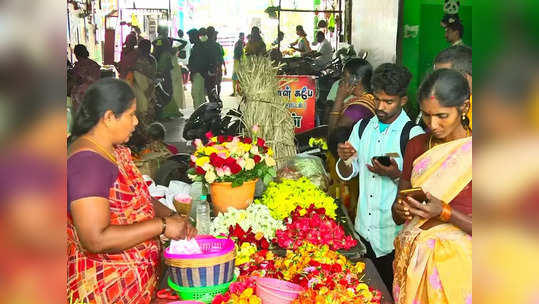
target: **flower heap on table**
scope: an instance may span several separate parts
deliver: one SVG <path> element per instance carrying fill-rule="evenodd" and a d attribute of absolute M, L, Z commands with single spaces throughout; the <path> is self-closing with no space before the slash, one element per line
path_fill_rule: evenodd
<path fill-rule="evenodd" d="M 267 146 L 262 138 L 253 139 L 248 137 L 214 136 L 210 131 L 206 135 L 209 143 L 205 144 L 199 138 L 194 141 L 196 150 L 191 157 L 190 167 L 188 174 L 191 180 L 201 182 L 205 184 L 211 184 L 215 182 L 231 182 L 233 187 L 237 186 L 241 186 L 244 182 L 261 178 L 267 185 L 276 175 L 275 167 L 276 163 L 273 157 L 273 151 Z"/>
<path fill-rule="evenodd" d="M 365 264 L 361 262 L 355 264 L 351 263 L 342 255 L 335 251 L 331 250 L 326 245 L 322 246 L 305 243 L 296 250 L 287 252 L 286 257 L 276 257 L 267 250 L 262 250 L 252 255 L 250 261 L 240 266 L 241 272 L 240 278 L 250 278 L 253 282 L 256 277 L 271 277 L 286 280 L 300 285 L 306 289 L 294 302 L 296 304 L 311 303 L 315 304 L 324 303 L 332 304 L 381 303 L 381 293 L 371 288 L 362 281 L 362 274 L 365 268 Z M 231 300 L 233 294 L 240 296 L 246 289 L 242 289 L 235 292 L 231 289 L 226 299 Z M 219 303 L 251 303 L 232 301 L 230 302 L 216 302 Z M 255 293 L 257 286 L 252 286 Z"/>
<path fill-rule="evenodd" d="M 322 191 L 306 177 L 302 177 L 297 180 L 284 179 L 279 183 L 274 182 L 270 183 L 263 195 L 261 200 L 257 200 L 254 202 L 266 205 L 275 219 L 285 219 L 299 206 L 306 209 L 312 204 L 317 208 L 324 208 L 326 215 L 330 218 L 335 219 L 337 206 L 332 198 Z"/>
<path fill-rule="evenodd" d="M 315 245 L 328 245 L 330 249 L 334 250 L 347 249 L 353 248 L 357 245 L 357 241 L 352 236 L 346 235 L 342 226 L 333 219 L 327 216 L 324 208 L 316 208 L 314 204 L 307 208 L 297 207 L 285 221 L 287 223 L 286 228 L 282 229 L 276 231 L 276 243 L 281 247 L 287 249 L 296 249 L 305 243 L 309 242 Z"/>
<path fill-rule="evenodd" d="M 226 213 L 220 213 L 213 221 L 210 226 L 210 233 L 215 236 L 223 235 L 235 240 L 237 248 L 236 265 L 240 265 L 249 261 L 250 257 L 260 249 L 268 249 L 275 236 L 276 230 L 285 228 L 282 221 L 274 219 L 266 206 L 258 204 L 251 204 L 246 210 L 238 210 L 234 208 L 230 208 Z"/>
<path fill-rule="evenodd" d="M 230 285 L 229 291 L 224 294 L 219 294 L 213 299 L 212 304 L 236 304 L 234 303 L 243 304 L 261 304 L 262 302 L 260 298 L 255 295 L 256 285 L 255 283 L 256 277 L 242 276 L 235 282 Z"/>

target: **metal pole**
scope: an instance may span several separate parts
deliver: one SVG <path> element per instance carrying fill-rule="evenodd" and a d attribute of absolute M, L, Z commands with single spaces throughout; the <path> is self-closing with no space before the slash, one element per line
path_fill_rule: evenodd
<path fill-rule="evenodd" d="M 280 52 L 281 41 L 278 39 L 280 31 L 280 19 L 281 9 L 280 11 L 281 7 L 281 1 L 283 0 L 279 0 L 279 10 L 277 11 L 278 17 L 278 31 L 277 35 L 278 43 L 278 51 Z"/>

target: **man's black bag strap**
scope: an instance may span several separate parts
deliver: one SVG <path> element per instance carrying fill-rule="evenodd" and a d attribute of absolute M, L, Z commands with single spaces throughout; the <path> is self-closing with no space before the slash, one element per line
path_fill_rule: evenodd
<path fill-rule="evenodd" d="M 412 121 L 408 121 L 403 128 L 401 132 L 400 141 L 401 154 L 403 158 L 404 156 L 406 146 L 409 140 L 411 130 L 415 125 Z M 370 119 L 363 119 L 360 123 L 358 130 L 358 135 L 360 140 L 365 129 L 370 121 Z"/>
<path fill-rule="evenodd" d="M 406 146 L 409 140 L 411 129 L 415 126 L 416 126 L 414 122 L 410 121 L 408 121 L 403 128 L 401 133 L 400 140 L 400 144 L 401 154 L 403 158 L 404 158 Z"/>

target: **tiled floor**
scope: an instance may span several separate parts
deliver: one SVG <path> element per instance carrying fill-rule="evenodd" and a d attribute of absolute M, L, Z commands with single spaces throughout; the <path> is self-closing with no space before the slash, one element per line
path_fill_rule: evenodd
<path fill-rule="evenodd" d="M 181 111 L 184 117 L 162 122 L 168 131 L 165 138 L 165 142 L 175 145 L 179 150 L 181 152 L 191 152 L 190 148 L 187 144 L 182 135 L 186 119 L 194 112 L 193 103 L 190 91 L 191 86 L 187 83 L 186 87 L 185 96 L 187 108 Z M 231 109 L 236 108 L 240 101 L 240 97 L 235 97 L 229 96 L 233 93 L 231 81 L 224 81 L 222 84 L 222 90 L 220 95 L 223 102 L 223 113 L 225 113 Z"/>

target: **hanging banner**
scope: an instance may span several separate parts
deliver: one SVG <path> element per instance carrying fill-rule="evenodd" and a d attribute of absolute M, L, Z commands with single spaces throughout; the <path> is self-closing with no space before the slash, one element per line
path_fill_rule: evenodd
<path fill-rule="evenodd" d="M 279 75 L 278 78 L 279 78 L 281 87 L 278 91 L 279 96 L 282 96 L 287 105 L 286 106 L 294 120 L 295 132 L 297 133 L 309 130 L 315 127 L 316 86 L 316 77 L 308 75 Z"/>

